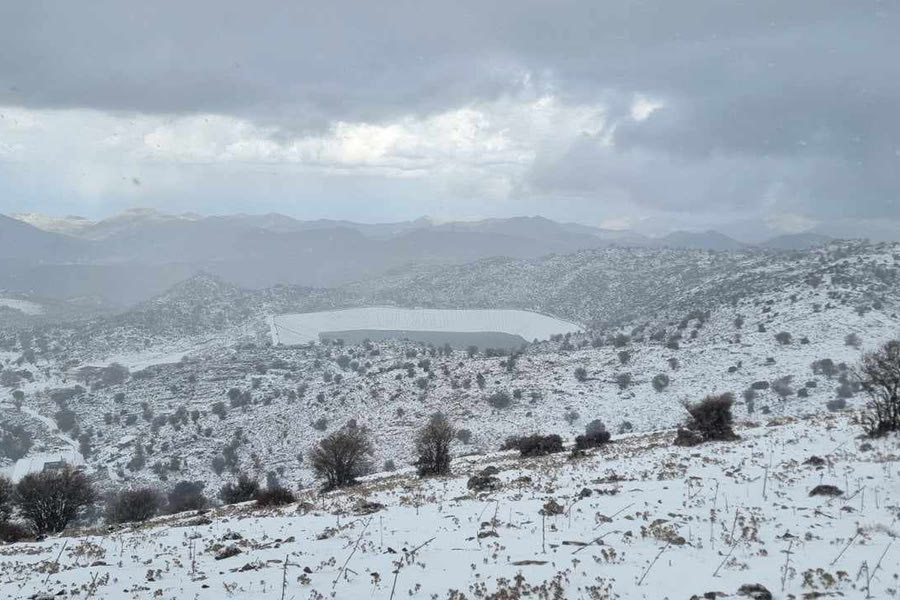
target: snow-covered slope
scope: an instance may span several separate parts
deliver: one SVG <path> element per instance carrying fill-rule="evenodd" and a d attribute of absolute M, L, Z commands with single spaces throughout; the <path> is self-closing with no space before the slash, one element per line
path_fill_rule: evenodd
<path fill-rule="evenodd" d="M 256 509 L 247 505 L 164 518 L 141 527 L 77 532 L 35 543 L 23 543 L 0 549 L 1 598 L 58 597 L 146 598 L 424 598 L 447 599 L 581 598 L 608 599 L 894 597 L 898 574 L 896 531 L 900 494 L 895 439 L 861 442 L 847 415 L 825 415 L 807 418 L 763 420 L 740 428 L 741 441 L 688 448 L 671 447 L 671 432 L 627 437 L 576 460 L 563 455 L 524 460 L 505 454 L 456 460 L 453 477 L 421 481 L 405 474 L 376 477 L 346 492 L 302 494 L 298 502 L 279 509 Z M 480 493 L 467 488 L 467 478 L 489 466 L 496 468 L 500 489 Z M 837 486 L 840 496 L 809 495 L 820 483 Z"/>

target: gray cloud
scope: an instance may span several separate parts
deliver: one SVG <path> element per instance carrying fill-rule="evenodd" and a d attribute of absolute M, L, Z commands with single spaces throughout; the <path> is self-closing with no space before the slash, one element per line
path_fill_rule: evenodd
<path fill-rule="evenodd" d="M 900 5 L 890 2 L 755 1 L 540 2 L 533 0 L 510 2 L 218 2 L 9 2 L 0 7 L 0 105 L 34 108 L 87 108 L 123 114 L 225 114 L 258 123 L 276 142 L 327 130 L 336 121 L 387 123 L 410 116 L 420 117 L 507 97 L 533 99 L 547 93 L 570 105 L 604 104 L 608 119 L 604 131 L 563 140 L 544 140 L 499 210 L 516 212 L 516 205 L 551 214 L 550 198 L 584 216 L 690 214 L 696 219 L 755 218 L 778 213 L 797 213 L 823 221 L 862 217 L 899 219 L 900 165 L 900 35 Z M 641 121 L 628 116 L 636 94 L 658 101 L 663 106 Z"/>

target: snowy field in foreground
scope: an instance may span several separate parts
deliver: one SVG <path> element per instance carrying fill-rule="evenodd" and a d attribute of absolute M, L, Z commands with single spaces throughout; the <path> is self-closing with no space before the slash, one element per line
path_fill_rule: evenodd
<path fill-rule="evenodd" d="M 336 331 L 363 330 L 457 332 L 499 332 L 520 336 L 527 341 L 544 340 L 555 334 L 579 331 L 581 327 L 573 323 L 532 312 L 519 310 L 406 309 L 390 307 L 369 307 L 363 308 L 307 313 L 279 315 L 272 317 L 273 342 L 289 345 L 319 341 L 319 333 Z"/>
<path fill-rule="evenodd" d="M 896 598 L 900 546 L 895 544 L 900 494 L 896 437 L 865 441 L 847 414 L 826 414 L 806 419 L 776 419 L 740 428 L 741 441 L 686 448 L 671 447 L 672 432 L 627 437 L 576 461 L 564 454 L 524 461 L 509 453 L 455 460 L 453 477 L 421 481 L 404 473 L 376 477 L 352 490 L 324 495 L 309 490 L 296 503 L 277 510 L 256 510 L 250 504 L 215 510 L 200 518 L 187 513 L 144 526 L 98 535 L 99 530 L 0 547 L 0 598 L 56 597 L 125 599 L 142 598 L 242 599 L 407 598 L 447 599 L 536 598 L 683 600 L 691 597 L 742 598 Z M 466 488 L 467 478 L 489 464 L 498 468 L 499 490 L 478 494 Z M 837 485 L 840 496 L 809 496 L 818 484 Z M 743 586 L 764 586 L 773 596 L 739 594 Z"/>

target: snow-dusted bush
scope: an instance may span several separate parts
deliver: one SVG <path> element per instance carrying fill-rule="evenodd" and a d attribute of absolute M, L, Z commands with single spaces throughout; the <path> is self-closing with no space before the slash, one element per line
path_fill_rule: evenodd
<path fill-rule="evenodd" d="M 72 431 L 76 426 L 77 422 L 75 413 L 71 410 L 67 408 L 63 408 L 54 414 L 54 419 L 60 431 L 67 432 Z"/>
<path fill-rule="evenodd" d="M 499 410 L 507 408 L 512 404 L 512 400 L 509 394 L 505 391 L 499 391 L 488 396 L 487 403 L 492 407 Z"/>
<path fill-rule="evenodd" d="M 245 474 L 241 473 L 236 481 L 224 484 L 220 490 L 219 497 L 225 505 L 235 504 L 249 501 L 255 499 L 260 490 L 259 483 Z"/>
<path fill-rule="evenodd" d="M 454 429 L 444 415 L 438 413 L 433 415 L 417 434 L 415 447 L 417 458 L 416 465 L 419 476 L 447 475 L 450 471 L 450 446 L 454 436 Z"/>
<path fill-rule="evenodd" d="M 4 522 L 8 520 L 11 514 L 12 510 L 13 493 L 14 489 L 13 485 L 10 479 L 0 475 L 0 522 Z"/>
<path fill-rule="evenodd" d="M 544 456 L 548 454 L 562 452 L 563 448 L 562 438 L 556 434 L 547 435 L 534 434 L 517 439 L 517 447 L 522 457 Z"/>
<path fill-rule="evenodd" d="M 791 386 L 792 376 L 787 375 L 779 378 L 772 382 L 771 389 L 783 400 L 792 395 L 793 395 L 794 391 Z"/>
<path fill-rule="evenodd" d="M 613 337 L 612 342 L 614 347 L 619 348 L 623 347 L 629 344 L 631 340 L 629 336 L 623 333 L 618 333 Z"/>
<path fill-rule="evenodd" d="M 357 478 L 367 472 L 369 467 L 369 457 L 373 452 L 367 429 L 363 427 L 352 429 L 342 429 L 333 433 L 319 442 L 317 446 L 309 453 L 310 462 L 317 476 L 324 480 L 324 489 L 329 490 L 354 484 Z"/>
<path fill-rule="evenodd" d="M 256 505 L 259 507 L 266 507 L 281 506 L 295 502 L 295 496 L 290 490 L 280 485 L 274 485 L 257 493 L 256 498 Z"/>
<path fill-rule="evenodd" d="M 837 374 L 838 370 L 833 360 L 829 358 L 825 358 L 812 362 L 812 369 L 814 374 L 821 374 L 830 379 Z"/>
<path fill-rule="evenodd" d="M 661 392 L 669 386 L 670 380 L 669 376 L 665 374 L 658 374 L 652 378 L 652 386 L 657 392 Z"/>
<path fill-rule="evenodd" d="M 850 333 L 845 336 L 845 345 L 850 346 L 854 348 L 859 348 L 862 342 L 862 341 L 859 335 L 855 333 Z"/>
<path fill-rule="evenodd" d="M 790 345 L 792 341 L 792 336 L 788 331 L 783 331 L 776 334 L 775 338 L 778 343 L 782 345 Z"/>
<path fill-rule="evenodd" d="M 609 442 L 611 438 L 611 434 L 607 430 L 605 425 L 600 419 L 596 419 L 587 424 L 585 430 L 585 434 L 577 436 L 575 440 L 576 449 L 581 450 L 597 447 Z"/>
<path fill-rule="evenodd" d="M 574 371 L 574 375 L 576 380 L 580 382 L 585 382 L 588 378 L 588 374 L 587 370 L 583 367 L 577 367 Z"/>
<path fill-rule="evenodd" d="M 20 514 L 31 526 L 37 535 L 61 532 L 77 515 L 79 511 L 93 503 L 96 497 L 93 487 L 84 474 L 71 468 L 66 468 L 59 471 L 46 471 L 27 475 L 16 485 L 14 497 L 15 504 Z"/>
<path fill-rule="evenodd" d="M 143 522 L 155 516 L 163 506 L 163 498 L 159 492 L 149 487 L 144 487 L 131 490 L 123 490 L 112 496 L 107 500 L 105 516 L 107 522 L 117 524 L 135 522 Z"/>
<path fill-rule="evenodd" d="M 737 437 L 732 428 L 733 421 L 732 408 L 734 400 L 732 393 L 706 396 L 703 400 L 695 404 L 685 403 L 684 407 L 689 414 L 689 418 L 684 427 L 689 431 L 699 435 L 703 441 L 718 440 L 733 440 Z M 679 433 L 679 438 L 683 437 Z"/>
<path fill-rule="evenodd" d="M 861 421 L 867 434 L 874 436 L 880 436 L 890 432 L 900 431 L 900 341 L 892 340 L 874 351 L 868 352 L 862 356 L 857 372 L 857 377 L 862 388 L 869 397 L 865 412 L 862 414 Z"/>
<path fill-rule="evenodd" d="M 201 510 L 207 506 L 208 500 L 203 493 L 204 483 L 197 481 L 180 481 L 170 490 L 167 496 L 168 504 L 168 513 L 173 514 L 193 510 Z"/>

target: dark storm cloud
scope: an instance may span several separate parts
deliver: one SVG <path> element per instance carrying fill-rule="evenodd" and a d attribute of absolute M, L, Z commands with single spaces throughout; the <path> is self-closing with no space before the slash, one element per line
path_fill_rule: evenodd
<path fill-rule="evenodd" d="M 34 107 L 79 107 L 151 113 L 220 112 L 268 124 L 287 137 L 340 120 L 378 122 L 406 115 L 424 115 L 506 95 L 552 93 L 565 103 L 607 103 L 613 128 L 601 135 L 581 139 L 560 155 L 540 155 L 527 180 L 538 194 L 578 193 L 587 203 L 617 196 L 640 206 L 664 210 L 793 211 L 823 218 L 853 215 L 898 217 L 900 182 L 900 2 L 753 1 L 491 2 L 218 2 L 7 2 L 0 10 L 0 104 Z M 642 122 L 627 117 L 635 93 L 664 104 Z"/>

